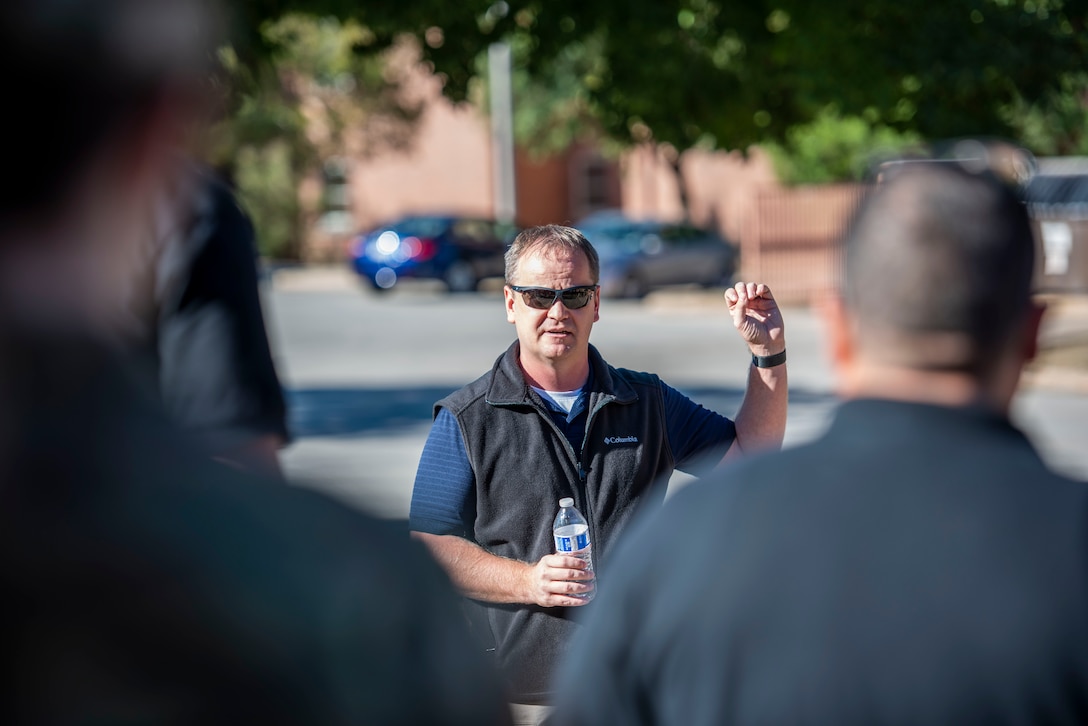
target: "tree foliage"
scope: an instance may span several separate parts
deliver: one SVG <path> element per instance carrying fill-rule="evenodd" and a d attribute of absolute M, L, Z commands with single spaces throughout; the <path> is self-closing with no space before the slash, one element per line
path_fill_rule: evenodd
<path fill-rule="evenodd" d="M 534 155 L 545 156 L 564 151 L 573 143 L 592 140 L 607 150 L 616 144 L 609 144 L 611 137 L 605 136 L 598 117 L 598 110 L 591 98 L 589 86 L 604 72 L 604 62 L 599 41 L 592 37 L 585 42 L 570 45 L 549 62 L 546 70 L 533 74 L 528 68 L 531 49 L 525 38 L 517 38 L 512 48 L 513 64 L 512 82 L 514 97 L 514 133 L 518 144 Z"/>
<path fill-rule="evenodd" d="M 228 110 L 205 139 L 205 157 L 234 180 L 242 201 L 255 220 L 261 252 L 272 257 L 298 257 L 305 226 L 322 210 L 304 206 L 298 195 L 302 179 L 319 173 L 326 162 L 343 154 L 364 155 L 375 147 L 404 148 L 410 144 L 413 125 L 421 110 L 419 101 L 405 94 L 402 84 L 405 64 L 388 64 L 383 56 L 360 55 L 355 49 L 374 40 L 371 32 L 357 21 L 290 13 L 261 23 L 257 37 L 262 51 L 253 56 L 253 39 L 222 50 L 223 83 Z"/>
<path fill-rule="evenodd" d="M 1068 84 L 1080 74 L 1088 46 L 1088 7 L 1080 0 L 945 0 L 939 3 L 917 0 L 752 0 L 742 3 L 716 0 L 486 0 L 359 3 L 342 0 L 242 0 L 239 17 L 248 25 L 290 10 L 357 19 L 371 34 L 356 49 L 365 54 L 390 45 L 403 32 L 418 37 L 426 58 L 443 77 L 448 97 L 464 100 L 480 72 L 479 57 L 493 41 L 506 40 L 518 51 L 519 69 L 540 89 L 562 89 L 579 103 L 559 109 L 548 94 L 529 94 L 518 101 L 550 100 L 537 115 L 556 129 L 555 120 L 590 118 L 603 133 L 621 143 L 651 139 L 683 149 L 698 145 L 745 149 L 749 144 L 786 140 L 790 129 L 815 121 L 829 107 L 872 126 L 934 138 L 974 135 L 1007 135 L 1038 126 L 1058 112 L 1074 126 L 1068 133 L 1081 139 L 1085 132 L 1076 115 L 1083 107 L 1083 98 L 1071 100 Z M 1058 148 L 1067 142 L 1051 139 Z"/>
<path fill-rule="evenodd" d="M 1051 155 L 1088 155 L 1088 73 L 1073 73 L 1062 77 L 1060 89 L 1049 92 L 1042 101 L 1033 104 L 1019 99 L 1007 109 L 1008 122 L 1026 146 L 1040 154 Z"/>
<path fill-rule="evenodd" d="M 584 74 L 583 85 L 608 132 L 625 139 L 638 120 L 651 127 L 656 138 L 685 149 L 707 135 L 734 149 L 770 138 L 782 139 L 788 127 L 810 121 L 831 103 L 845 114 L 934 137 L 1008 132 L 1009 128 L 999 109 L 1019 98 L 1030 105 L 1059 90 L 1065 73 L 1079 71 L 1087 44 L 1084 3 L 1059 0 L 949 0 L 939 3 L 910 0 L 832 0 L 818 4 L 802 0 L 755 0 L 743 4 L 714 0 L 501 0 L 494 2 L 375 4 L 361 5 L 340 0 L 251 0 L 249 6 L 277 6 L 357 18 L 374 32 L 374 44 L 388 43 L 401 31 L 425 38 L 428 28 L 442 28 L 442 43 L 425 45 L 425 54 L 446 77 L 450 97 L 463 98 L 476 71 L 476 57 L 493 41 L 513 37 L 533 49 L 524 66 L 532 73 L 542 71 L 572 46 L 597 42 L 603 63 L 601 71 Z"/>
<path fill-rule="evenodd" d="M 871 162 L 876 158 L 886 158 L 905 148 L 921 144 L 921 139 L 913 132 L 899 132 L 883 125 L 874 125 L 857 116 L 843 117 L 833 108 L 827 108 L 810 123 L 798 125 L 787 131 L 783 142 L 768 142 L 765 146 L 773 161 L 779 179 L 787 184 L 816 184 L 861 179 L 866 176 Z"/>

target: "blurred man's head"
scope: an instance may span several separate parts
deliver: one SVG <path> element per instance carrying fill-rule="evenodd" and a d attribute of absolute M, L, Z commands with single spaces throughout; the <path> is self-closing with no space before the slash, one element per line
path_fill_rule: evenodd
<path fill-rule="evenodd" d="M 200 111 L 200 87 L 212 60 L 216 35 L 206 0 L 4 0 L 0 5 L 0 68 L 4 69 L 6 109 L 2 116 L 2 137 L 8 148 L 0 198 L 0 252 L 8 271 L 0 282 L 0 289 L 23 301 L 37 290 L 40 298 L 77 297 L 108 284 L 98 272 L 129 252 L 140 220 L 188 127 Z"/>
<path fill-rule="evenodd" d="M 203 0 L 7 0 L 0 4 L 0 66 L 4 71 L 8 110 L 4 113 L 5 142 L 18 153 L 4 166 L 6 193 L 0 196 L 0 216 L 4 221 L 58 203 L 99 149 L 120 139 L 141 134 L 163 103 L 185 92 L 189 100 L 196 100 L 193 91 L 211 58 L 213 33 Z"/>
<path fill-rule="evenodd" d="M 987 386 L 1001 379 L 1006 388 L 1012 372 L 1033 354 L 1038 318 L 1030 296 L 1034 264 L 1034 243 L 1026 209 L 1011 188 L 987 174 L 971 173 L 954 164 L 909 164 L 890 175 L 872 191 L 857 214 L 845 240 L 845 278 L 842 294 L 845 315 L 849 320 L 850 356 L 866 368 L 962 377 Z"/>

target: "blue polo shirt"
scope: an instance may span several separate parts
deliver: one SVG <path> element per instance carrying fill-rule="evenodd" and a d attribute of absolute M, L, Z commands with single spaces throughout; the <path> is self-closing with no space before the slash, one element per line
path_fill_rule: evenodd
<path fill-rule="evenodd" d="M 475 514 L 474 477 L 460 429 L 454 415 L 444 409 L 440 409 L 423 450 L 417 470 L 410 509 L 409 526 L 412 530 L 441 535 L 453 534 L 471 539 Z M 663 424 L 679 470 L 695 475 L 706 474 L 718 462 L 701 455 L 724 441 L 735 439 L 735 425 L 731 420 L 698 404 L 662 382 L 665 413 Z M 584 438 L 589 394 L 592 381 L 588 381 L 569 415 L 545 399 L 540 398 L 576 453 L 580 453 Z"/>

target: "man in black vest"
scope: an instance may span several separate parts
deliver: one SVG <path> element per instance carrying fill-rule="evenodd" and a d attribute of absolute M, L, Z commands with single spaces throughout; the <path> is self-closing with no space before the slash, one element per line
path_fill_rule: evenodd
<path fill-rule="evenodd" d="M 1034 353 L 1042 309 L 1031 300 L 1034 247 L 1027 211 L 1011 189 L 989 175 L 948 163 L 904 165 L 870 195 L 847 237 L 845 286 L 827 306 L 828 344 L 844 401 L 825 436 L 808 445 L 749 460 L 680 492 L 662 511 L 631 529 L 581 639 L 560 672 L 558 724 L 1054 724 L 1088 723 L 1088 485 L 1053 474 L 1007 417 L 1022 368 Z"/>
<path fill-rule="evenodd" d="M 585 605 L 596 584 L 581 559 L 554 554 L 551 525 L 561 498 L 571 496 L 588 521 L 596 576 L 607 582 L 610 552 L 622 530 L 640 508 L 661 503 L 669 475 L 676 469 L 700 473 L 743 453 L 780 446 L 785 428 L 787 401 L 784 333 L 780 311 L 768 288 L 763 284 L 739 283 L 725 294 L 732 320 L 753 354 L 746 393 L 735 422 L 692 402 L 653 375 L 610 367 L 589 342 L 591 327 L 599 319 L 598 256 L 579 231 L 554 225 L 525 230 L 507 253 L 505 304 L 508 321 L 516 326 L 517 340 L 497 361 L 491 372 L 436 404 L 436 419 L 419 465 L 409 525 L 428 546 L 465 595 L 484 604 L 482 629 L 509 681 L 513 702 L 533 706 L 547 705 L 553 667 L 575 633 L 572 608 Z"/>

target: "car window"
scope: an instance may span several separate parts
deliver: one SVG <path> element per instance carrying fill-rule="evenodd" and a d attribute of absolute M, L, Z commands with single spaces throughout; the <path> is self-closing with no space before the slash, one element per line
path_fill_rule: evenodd
<path fill-rule="evenodd" d="M 452 229 L 453 236 L 458 246 L 480 250 L 501 250 L 505 248 L 506 241 L 497 235 L 495 223 L 490 220 L 473 218 L 459 219 L 454 222 Z"/>
<path fill-rule="evenodd" d="M 403 237 L 412 236 L 420 238 L 435 238 L 442 234 L 446 227 L 447 221 L 440 218 L 420 217 L 405 219 L 392 226 L 393 230 Z"/>
<path fill-rule="evenodd" d="M 707 236 L 704 232 L 696 228 L 685 225 L 669 225 L 661 228 L 658 233 L 662 240 L 668 245 L 674 247 L 686 247 L 700 244 Z"/>
<path fill-rule="evenodd" d="M 639 251 L 645 231 L 635 225 L 626 225 L 618 226 L 612 225 L 591 228 L 583 231 L 587 238 L 600 252 L 633 254 Z"/>
<path fill-rule="evenodd" d="M 455 236 L 459 238 L 465 238 L 480 241 L 485 241 L 491 239 L 493 235 L 493 229 L 492 224 L 484 220 L 472 219 L 459 219 L 454 224 L 452 229 Z"/>

